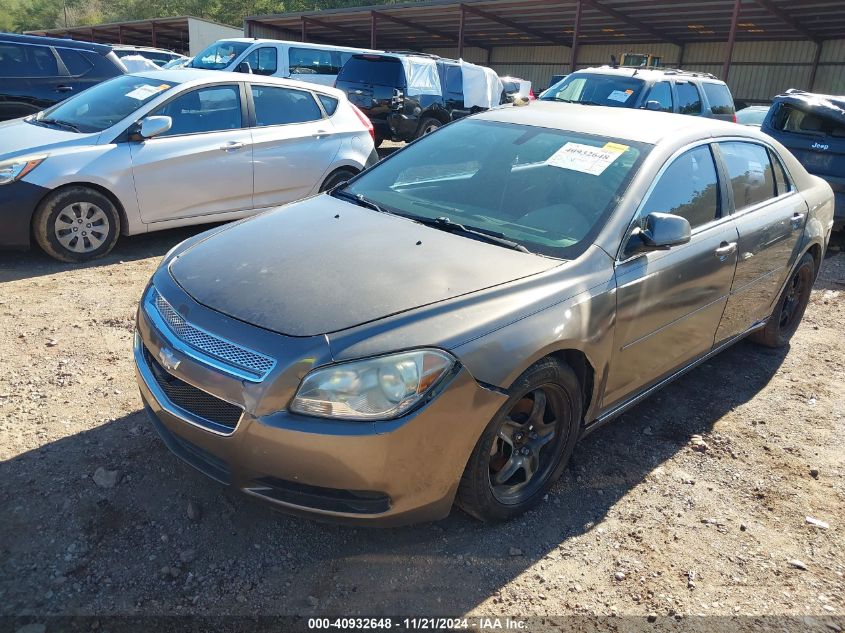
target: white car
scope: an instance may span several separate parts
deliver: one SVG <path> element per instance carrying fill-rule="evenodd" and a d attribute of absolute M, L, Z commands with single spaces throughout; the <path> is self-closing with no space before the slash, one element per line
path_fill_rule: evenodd
<path fill-rule="evenodd" d="M 6 228 L 0 234 L 0 248 L 29 248 L 31 235 L 47 254 L 63 261 L 81 262 L 107 254 L 121 235 L 131 235 L 160 229 L 240 218 L 326 190 L 377 162 L 371 122 L 338 89 L 251 75 L 184 69 L 124 75 L 102 83 L 35 115 L 0 124 L 0 211 Z"/>
<path fill-rule="evenodd" d="M 341 67 L 355 54 L 380 52 L 374 50 L 280 40 L 249 38 L 233 38 L 215 42 L 194 57 L 189 66 L 202 69 L 246 72 L 260 75 L 294 79 L 311 83 L 333 86 Z"/>

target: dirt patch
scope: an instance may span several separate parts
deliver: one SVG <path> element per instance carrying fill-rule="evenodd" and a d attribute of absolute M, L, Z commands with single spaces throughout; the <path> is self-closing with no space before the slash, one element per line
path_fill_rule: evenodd
<path fill-rule="evenodd" d="M 141 412 L 130 354 L 134 311 L 141 292 L 164 252 L 194 231 L 180 230 L 122 240 L 110 258 L 79 268 L 55 263 L 38 254 L 0 254 L 0 540 L 0 615 L 51 614 L 314 614 L 637 614 L 808 614 L 845 615 L 845 491 L 842 444 L 845 427 L 845 256 L 838 245 L 826 260 L 804 320 L 789 350 L 773 351 L 743 342 L 718 356 L 577 446 L 571 467 L 542 505 L 520 520 L 497 526 L 482 525 L 456 511 L 443 522 L 393 530 L 352 529 L 289 517 L 209 481 L 166 451 Z"/>

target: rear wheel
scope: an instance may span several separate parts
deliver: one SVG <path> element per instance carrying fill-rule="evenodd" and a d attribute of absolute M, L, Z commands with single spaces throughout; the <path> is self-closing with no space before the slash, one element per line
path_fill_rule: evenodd
<path fill-rule="evenodd" d="M 785 346 L 798 328 L 808 303 L 815 276 L 815 262 L 812 256 L 807 252 L 802 258 L 786 285 L 765 328 L 752 334 L 751 339 L 760 344 L 775 348 Z"/>
<path fill-rule="evenodd" d="M 432 117 L 425 117 L 421 120 L 416 138 L 418 138 L 435 131 L 444 125 L 437 119 Z"/>
<path fill-rule="evenodd" d="M 580 427 L 582 403 L 580 384 L 571 368 L 553 359 L 544 359 L 528 369 L 511 387 L 509 399 L 488 425 L 471 454 L 459 486 L 457 504 L 466 512 L 483 521 L 499 521 L 521 514 L 536 504 L 560 476 L 574 449 Z"/>
<path fill-rule="evenodd" d="M 119 236 L 120 223 L 118 211 L 108 197 L 94 189 L 82 186 L 74 186 L 51 193 L 39 206 L 33 219 L 33 230 L 34 236 L 40 247 L 49 255 L 58 260 L 66 262 L 82 262 L 102 257 L 112 250 Z"/>
<path fill-rule="evenodd" d="M 343 182 L 348 180 L 355 176 L 358 172 L 350 168 L 341 168 L 330 174 L 322 184 L 319 191 L 323 192 L 327 191 Z"/>

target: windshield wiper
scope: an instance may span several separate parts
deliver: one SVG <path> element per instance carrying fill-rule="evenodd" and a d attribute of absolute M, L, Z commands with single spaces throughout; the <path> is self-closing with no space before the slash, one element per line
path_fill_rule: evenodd
<path fill-rule="evenodd" d="M 330 195 L 350 201 L 360 206 L 384 213 L 388 212 L 373 201 L 360 194 L 353 194 L 342 189 L 336 189 L 330 193 Z"/>
<path fill-rule="evenodd" d="M 501 246 L 524 253 L 532 253 L 525 246 L 507 238 L 501 233 L 452 221 L 447 217 L 440 217 L 433 219 L 419 216 L 407 215 L 408 218 L 427 226 L 454 233 L 461 233 L 471 235 L 479 238 L 483 241 Z"/>
<path fill-rule="evenodd" d="M 77 133 L 81 133 L 80 129 L 74 125 L 67 122 L 51 118 L 35 118 L 36 122 L 47 125 L 54 125 L 58 127 L 65 128 Z"/>

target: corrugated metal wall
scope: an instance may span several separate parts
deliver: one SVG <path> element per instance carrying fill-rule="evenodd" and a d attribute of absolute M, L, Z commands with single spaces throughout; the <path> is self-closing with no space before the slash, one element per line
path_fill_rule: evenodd
<path fill-rule="evenodd" d="M 760 42 L 737 42 L 734 49 L 732 65 L 728 82 L 736 99 L 762 102 L 789 88 L 808 89 L 815 45 L 808 41 L 764 41 Z M 536 88 L 546 88 L 551 75 L 569 72 L 570 48 L 561 46 L 493 47 L 490 57 L 490 65 L 501 75 L 514 75 L 530 80 Z M 813 91 L 831 94 L 845 94 L 845 40 L 831 40 L 823 43 Z M 726 46 L 723 42 L 687 44 L 683 52 L 683 67 L 689 70 L 712 73 L 717 76 L 721 75 Z M 578 54 L 578 69 L 609 63 L 611 55 L 619 55 L 627 50 L 621 42 L 617 45 L 581 45 Z M 646 52 L 661 56 L 665 66 L 677 66 L 680 52 L 679 47 L 666 43 L 654 43 L 635 46 L 635 52 Z M 464 48 L 464 60 L 482 64 L 487 63 L 487 51 L 477 48 Z M 427 51 L 447 57 L 457 57 L 457 48 L 436 48 Z"/>

